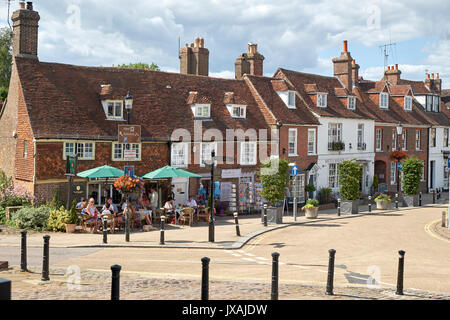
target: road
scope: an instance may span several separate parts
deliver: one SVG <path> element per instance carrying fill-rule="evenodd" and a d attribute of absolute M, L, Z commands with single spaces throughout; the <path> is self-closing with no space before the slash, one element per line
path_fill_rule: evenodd
<path fill-rule="evenodd" d="M 435 237 L 427 231 L 427 225 L 441 218 L 442 208 L 428 208 L 358 217 L 293 226 L 268 233 L 253 239 L 241 250 L 157 249 L 120 248 L 108 249 L 53 249 L 51 261 L 52 265 L 62 267 L 77 265 L 83 270 L 98 270 L 109 272 L 111 264 L 120 264 L 124 273 L 137 273 L 151 277 L 201 278 L 201 258 L 207 256 L 211 258 L 210 279 L 227 279 L 245 281 L 271 281 L 271 252 L 280 252 L 280 281 L 288 283 L 320 284 L 325 285 L 327 277 L 328 250 L 332 248 L 337 251 L 336 256 L 335 285 L 366 285 L 369 276 L 378 280 L 378 285 L 391 289 L 395 287 L 398 267 L 398 250 L 406 250 L 405 271 L 405 289 L 414 289 L 446 293 L 450 293 L 450 241 Z M 0 261 L 4 256 L 12 258 L 12 264 L 19 264 L 19 248 L 5 250 L 1 248 Z M 42 256 L 41 250 L 31 249 L 32 254 L 31 261 Z"/>

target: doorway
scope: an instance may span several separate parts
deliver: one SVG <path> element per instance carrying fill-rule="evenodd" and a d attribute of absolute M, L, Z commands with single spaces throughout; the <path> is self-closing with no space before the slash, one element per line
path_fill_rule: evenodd
<path fill-rule="evenodd" d="M 173 178 L 172 183 L 173 187 L 174 201 L 176 206 L 180 206 L 184 204 L 185 204 L 188 199 L 188 182 L 189 182 L 188 178 Z"/>

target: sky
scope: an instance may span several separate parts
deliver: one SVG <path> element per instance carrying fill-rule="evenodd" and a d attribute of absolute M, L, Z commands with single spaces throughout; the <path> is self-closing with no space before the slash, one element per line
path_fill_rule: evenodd
<path fill-rule="evenodd" d="M 365 79 L 378 80 L 382 78 L 385 58 L 382 46 L 387 43 L 388 65 L 399 64 L 403 79 L 424 80 L 426 73 L 439 73 L 445 89 L 450 87 L 450 21 L 447 16 L 450 11 L 450 1 L 444 0 L 313 0 L 164 0 L 152 1 L 136 0 L 132 2 L 116 0 L 34 0 L 34 9 L 40 13 L 39 44 L 39 57 L 41 61 L 91 66 L 105 66 L 141 62 L 158 64 L 163 71 L 179 72 L 178 46 L 193 42 L 195 37 L 203 37 L 210 52 L 210 76 L 234 78 L 234 62 L 239 55 L 246 52 L 248 43 L 257 43 L 259 52 L 265 56 L 264 75 L 272 76 L 279 67 L 299 71 L 327 75 L 333 75 L 332 58 L 341 55 L 343 40 L 348 40 L 349 51 L 361 68 L 360 73 Z M 7 0 L 0 0 L 0 27 L 8 26 Z M 18 0 L 11 0 L 11 12 L 19 8 Z"/>

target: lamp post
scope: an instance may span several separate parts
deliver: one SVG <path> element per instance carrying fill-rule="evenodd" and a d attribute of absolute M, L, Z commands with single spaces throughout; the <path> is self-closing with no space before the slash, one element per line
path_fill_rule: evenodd
<path fill-rule="evenodd" d="M 128 90 L 128 94 L 127 94 L 124 99 L 125 103 L 125 108 L 127 112 L 127 121 L 129 125 L 130 123 L 130 113 L 133 107 L 133 98 Z"/>
<path fill-rule="evenodd" d="M 211 214 L 210 212 L 209 233 L 209 242 L 214 242 L 214 238 L 215 229 L 214 231 L 215 226 L 214 224 L 215 220 L 214 209 L 214 177 L 215 161 L 216 155 L 214 149 L 211 153 L 211 176 L 210 197 L 210 206 Z"/>
<path fill-rule="evenodd" d="M 403 126 L 401 122 L 399 122 L 396 129 L 397 130 L 398 142 L 397 149 L 400 150 L 401 150 L 401 136 L 403 132 Z M 399 165 L 400 159 L 397 159 L 397 193 L 400 193 L 400 185 L 399 176 L 400 178 L 399 171 Z"/>

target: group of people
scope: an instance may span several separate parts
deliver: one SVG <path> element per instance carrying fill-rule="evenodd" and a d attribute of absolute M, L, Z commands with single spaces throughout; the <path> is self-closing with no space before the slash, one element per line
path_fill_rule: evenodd
<path fill-rule="evenodd" d="M 169 197 L 164 206 L 165 211 L 166 209 L 166 214 L 176 215 L 175 216 L 176 220 L 178 221 L 180 217 L 180 212 L 177 211 L 174 201 L 172 197 Z M 182 208 L 190 208 L 194 209 L 194 213 L 198 212 L 197 211 L 198 206 L 196 201 L 195 200 L 192 196 L 189 196 L 188 200 L 184 205 L 183 203 Z"/>

